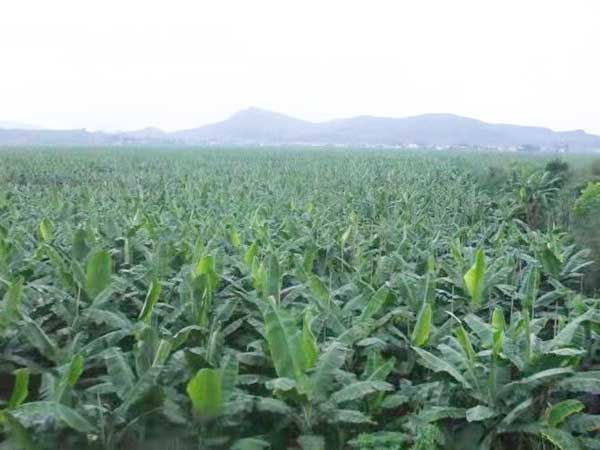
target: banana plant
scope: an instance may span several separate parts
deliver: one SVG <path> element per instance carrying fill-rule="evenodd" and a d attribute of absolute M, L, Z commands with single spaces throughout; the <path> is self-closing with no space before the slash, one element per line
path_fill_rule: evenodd
<path fill-rule="evenodd" d="M 526 309 L 522 314 L 514 314 L 511 322 L 507 327 L 502 309 L 496 309 L 489 324 L 473 314 L 468 315 L 455 326 L 454 335 L 447 338 L 447 342 L 438 346 L 438 355 L 421 348 L 413 347 L 422 365 L 436 373 L 444 374 L 458 397 L 470 399 L 463 404 L 449 405 L 455 408 L 448 410 L 448 414 L 463 421 L 461 435 L 479 436 L 477 445 L 466 448 L 481 449 L 492 449 L 507 435 L 515 435 L 526 441 L 531 433 L 538 438 L 550 439 L 548 433 L 565 435 L 566 431 L 546 430 L 556 421 L 543 422 L 545 405 L 556 396 L 561 397 L 567 390 L 563 386 L 569 386 L 586 373 L 577 371 L 577 358 L 586 352 L 576 346 L 578 332 L 587 322 L 598 321 L 597 312 L 591 309 L 569 322 L 551 339 L 543 340 L 539 337 L 548 319 L 543 318 L 531 320 Z M 519 428 L 523 422 L 540 421 L 545 424 L 534 433 L 534 428 Z M 569 442 L 578 442 L 577 437 L 568 436 Z M 582 385 L 579 389 L 586 390 L 591 387 Z M 558 384 L 563 389 L 555 389 Z"/>
<path fill-rule="evenodd" d="M 344 368 L 345 363 L 352 353 L 351 349 L 336 338 L 319 347 L 311 328 L 310 315 L 305 313 L 300 327 L 298 318 L 271 299 L 262 305 L 265 338 L 275 371 L 276 377 L 269 380 L 264 384 L 274 397 L 284 401 L 288 407 L 286 411 L 300 431 L 299 442 L 303 448 L 311 449 L 324 448 L 325 437 L 318 434 L 328 424 L 335 426 L 343 436 L 344 426 L 373 424 L 371 418 L 359 409 L 367 405 L 364 399 L 371 395 L 394 390 L 393 386 L 384 380 L 385 369 L 371 375 L 362 381 Z M 343 446 L 343 438 L 336 445 Z"/>

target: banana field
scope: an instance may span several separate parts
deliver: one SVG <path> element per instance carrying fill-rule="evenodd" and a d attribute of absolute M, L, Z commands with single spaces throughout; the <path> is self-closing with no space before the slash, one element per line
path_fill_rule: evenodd
<path fill-rule="evenodd" d="M 4 149 L 0 150 L 0 449 L 102 449 L 505 450 L 600 449 L 600 172 L 590 156 L 569 156 L 561 161 L 542 156 L 472 152 L 428 152 L 304 149 Z"/>

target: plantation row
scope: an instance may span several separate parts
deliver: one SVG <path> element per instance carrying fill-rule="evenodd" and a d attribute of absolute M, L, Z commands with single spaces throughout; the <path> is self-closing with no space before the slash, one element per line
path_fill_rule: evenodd
<path fill-rule="evenodd" d="M 600 277 L 600 175 L 587 157 L 574 157 L 564 162 L 524 156 L 309 150 L 137 150 L 0 149 L 0 449 L 357 449 L 438 450 L 600 449 Z"/>

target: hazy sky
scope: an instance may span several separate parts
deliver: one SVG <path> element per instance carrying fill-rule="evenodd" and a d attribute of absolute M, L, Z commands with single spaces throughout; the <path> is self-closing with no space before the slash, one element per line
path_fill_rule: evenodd
<path fill-rule="evenodd" d="M 311 120 L 320 120 L 361 114 L 403 116 L 431 112 L 449 112 L 489 121 L 548 126 L 558 130 L 581 128 L 600 134 L 600 1 L 596 0 L 367 0 L 289 0 L 197 0 L 193 1 L 75 0 L 2 0 L 0 4 L 0 120 L 28 122 L 54 128 L 130 129 L 153 125 L 168 129 L 184 128 L 222 119 L 240 109 L 255 105 Z"/>

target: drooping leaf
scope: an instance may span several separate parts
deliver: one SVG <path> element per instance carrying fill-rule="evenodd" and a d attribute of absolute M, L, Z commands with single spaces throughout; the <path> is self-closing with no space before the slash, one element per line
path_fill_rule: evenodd
<path fill-rule="evenodd" d="M 24 334 L 31 344 L 44 356 L 50 360 L 55 361 L 58 357 L 58 349 L 56 344 L 44 331 L 38 324 L 29 317 L 25 317 Z"/>
<path fill-rule="evenodd" d="M 232 355 L 228 355 L 223 358 L 221 370 L 222 372 L 222 384 L 223 400 L 228 401 L 233 394 L 238 378 L 239 368 L 238 361 L 236 357 Z"/>
<path fill-rule="evenodd" d="M 44 401 L 37 401 L 23 404 L 13 411 L 16 417 L 27 417 L 36 416 L 48 418 L 49 417 L 61 422 L 73 429 L 82 433 L 91 433 L 95 431 L 95 427 L 77 411 L 65 405 L 56 402 Z"/>
<path fill-rule="evenodd" d="M 543 267 L 546 272 L 552 276 L 557 277 L 560 273 L 562 264 L 560 260 L 556 256 L 552 250 L 546 245 L 540 255 L 540 259 Z"/>
<path fill-rule="evenodd" d="M 21 316 L 20 308 L 22 300 L 23 290 L 23 285 L 24 281 L 23 278 L 19 278 L 19 279 L 11 283 L 3 298 L 2 304 L 4 307 L 4 311 L 0 311 L 0 313 L 5 315 L 8 320 L 13 321 L 18 320 Z"/>
<path fill-rule="evenodd" d="M 479 405 L 471 408 L 466 411 L 466 418 L 468 422 L 484 421 L 490 418 L 496 417 L 499 413 L 493 409 L 483 405 Z"/>
<path fill-rule="evenodd" d="M 336 392 L 331 396 L 331 400 L 338 404 L 363 398 L 368 395 L 378 392 L 386 392 L 393 391 L 393 385 L 383 381 L 359 381 L 348 385 Z"/>
<path fill-rule="evenodd" d="M 563 379 L 557 383 L 557 387 L 562 390 L 569 392 L 590 392 L 588 393 L 600 392 L 600 371 L 589 371 L 585 372 L 579 372 L 570 377 Z"/>
<path fill-rule="evenodd" d="M 235 441 L 231 448 L 233 450 L 262 450 L 269 449 L 271 445 L 267 441 L 257 438 L 246 438 Z"/>
<path fill-rule="evenodd" d="M 587 321 L 591 320 L 594 316 L 594 312 L 591 308 L 583 314 L 569 321 L 569 323 L 563 328 L 560 331 L 547 345 L 547 350 L 550 350 L 570 345 L 577 331 L 582 324 Z"/>
<path fill-rule="evenodd" d="M 319 435 L 311 435 L 305 434 L 307 435 L 302 435 L 298 438 L 298 442 L 302 450 L 325 450 L 325 440 L 323 436 Z"/>
<path fill-rule="evenodd" d="M 308 284 L 311 291 L 314 296 L 319 302 L 319 303 L 323 308 L 327 308 L 330 305 L 331 297 L 328 289 L 325 285 L 320 278 L 315 275 L 310 275 L 308 279 Z"/>
<path fill-rule="evenodd" d="M 342 409 L 334 410 L 332 415 L 326 418 L 329 422 L 333 423 L 358 424 L 374 424 L 371 418 L 361 412 L 356 410 Z"/>
<path fill-rule="evenodd" d="M 318 360 L 314 371 L 311 377 L 312 393 L 313 398 L 318 399 L 323 399 L 327 398 L 329 393 L 333 386 L 336 371 L 343 366 L 346 356 L 347 348 L 337 342 L 333 342 L 320 356 Z"/>
<path fill-rule="evenodd" d="M 452 418 L 464 418 L 466 414 L 466 410 L 462 408 L 450 407 L 437 406 L 433 406 L 424 409 L 419 415 L 419 419 L 425 422 L 435 422 L 441 419 Z"/>
<path fill-rule="evenodd" d="M 568 417 L 573 414 L 581 412 L 585 407 L 585 406 L 581 401 L 573 399 L 568 399 L 553 405 L 547 409 L 546 414 L 546 420 L 548 424 L 552 427 L 556 427 L 562 423 Z"/>
<path fill-rule="evenodd" d="M 415 352 L 420 356 L 422 364 L 426 367 L 435 372 L 446 372 L 457 381 L 465 386 L 469 386 L 469 384 L 457 368 L 448 362 L 438 357 L 427 351 L 417 347 L 412 347 Z"/>
<path fill-rule="evenodd" d="M 544 428 L 540 433 L 544 438 L 550 442 L 560 450 L 583 450 L 577 439 L 572 435 L 566 431 L 556 428 Z"/>
<path fill-rule="evenodd" d="M 134 386 L 136 378 L 124 354 L 118 349 L 113 348 L 106 353 L 105 360 L 108 376 L 116 391 L 120 398 L 124 399 Z"/>

